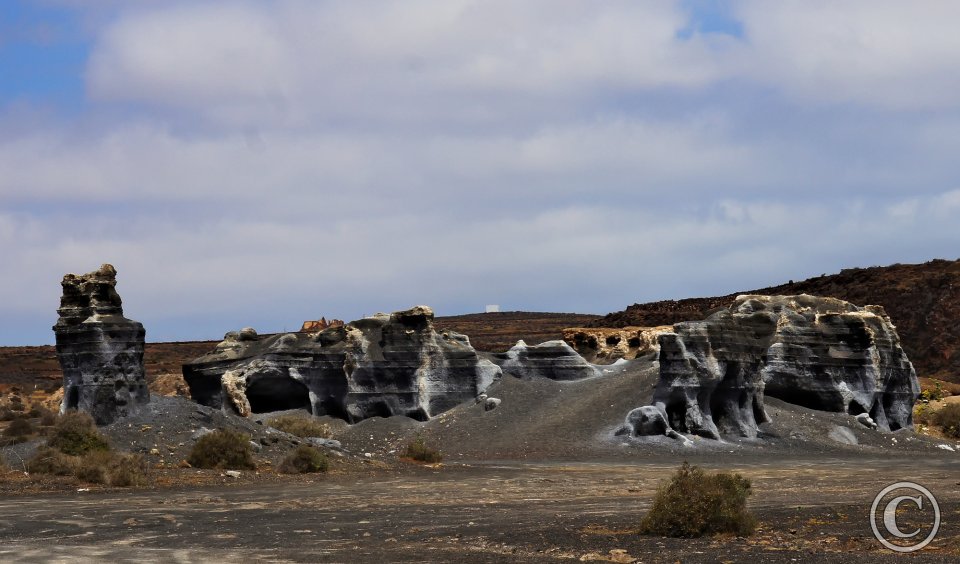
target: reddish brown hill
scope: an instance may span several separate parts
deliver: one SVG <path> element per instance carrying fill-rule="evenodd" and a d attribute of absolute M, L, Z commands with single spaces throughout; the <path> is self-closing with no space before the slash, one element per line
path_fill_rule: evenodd
<path fill-rule="evenodd" d="M 29 393 L 33 388 L 51 390 L 61 387 L 62 374 L 53 346 L 25 346 L 23 347 L 0 347 L 0 385 L 14 385 Z M 144 361 L 148 379 L 152 382 L 157 377 L 164 374 L 180 374 L 181 366 L 185 360 L 195 358 L 213 349 L 218 341 L 196 341 L 192 342 L 146 343 Z"/>
<path fill-rule="evenodd" d="M 509 349 L 519 340 L 523 340 L 530 344 L 535 344 L 550 340 L 563 339 L 562 330 L 568 327 L 582 326 L 598 319 L 598 315 L 562 313 L 517 312 L 499 312 L 471 314 L 456 316 L 438 317 L 435 321 L 436 328 L 451 330 L 469 336 L 471 344 L 478 350 L 499 352 Z"/>
<path fill-rule="evenodd" d="M 935 260 L 924 264 L 912 265 L 897 264 L 886 267 L 847 269 L 837 274 L 724 296 L 664 301 L 631 305 L 624 311 L 613 313 L 592 322 L 593 327 L 653 326 L 702 319 L 711 309 L 729 305 L 738 294 L 790 295 L 802 293 L 839 298 L 859 305 L 879 305 L 884 307 L 897 327 L 905 350 L 914 364 L 920 376 L 937 378 L 960 383 L 960 261 Z"/>

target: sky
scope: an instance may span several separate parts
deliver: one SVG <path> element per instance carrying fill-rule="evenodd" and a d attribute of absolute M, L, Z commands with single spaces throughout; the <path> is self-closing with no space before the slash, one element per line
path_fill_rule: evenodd
<path fill-rule="evenodd" d="M 960 3 L 951 1 L 835 0 L 730 1 L 540 0 L 3 0 L 0 14 L 0 345 L 52 344 L 62 275 L 115 264 L 126 316 L 144 323 L 149 341 L 212 339 L 246 325 L 264 332 L 296 330 L 304 319 L 346 319 L 427 303 L 441 315 L 480 312 L 489 303 L 508 310 L 608 313 L 638 302 L 730 293 L 860 267 L 960 256 L 960 95 Z"/>

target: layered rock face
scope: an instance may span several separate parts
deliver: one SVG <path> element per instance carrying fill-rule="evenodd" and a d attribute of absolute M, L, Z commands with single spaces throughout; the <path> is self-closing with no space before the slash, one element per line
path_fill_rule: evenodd
<path fill-rule="evenodd" d="M 183 373 L 195 401 L 213 407 L 225 407 L 243 415 L 291 409 L 305 409 L 316 415 L 330 415 L 354 422 L 373 416 L 405 415 L 422 421 L 466 401 L 472 401 L 501 375 L 500 367 L 479 357 L 466 336 L 447 331 L 435 332 L 433 325 L 433 311 L 425 305 L 392 314 L 381 314 L 314 333 L 292 333 L 261 338 L 250 328 L 227 334 L 215 351 L 183 366 Z"/>
<path fill-rule="evenodd" d="M 563 339 L 589 362 L 597 364 L 610 364 L 619 359 L 625 359 L 630 360 L 646 354 L 659 352 L 659 336 L 665 333 L 672 332 L 672 326 L 654 327 L 592 328 L 568 328 L 563 330 Z"/>
<path fill-rule="evenodd" d="M 104 425 L 136 411 L 140 405 L 149 403 L 149 396 L 143 362 L 145 331 L 141 324 L 123 317 L 121 299 L 116 290 L 116 270 L 110 264 L 104 264 L 97 271 L 82 275 L 67 274 L 61 283 L 63 290 L 57 324 L 53 327 L 56 337 L 56 351 L 63 373 L 64 396 L 61 411 L 76 409 L 90 413 L 98 424 Z"/>
<path fill-rule="evenodd" d="M 506 352 L 492 355 L 493 361 L 501 367 L 503 371 L 519 378 L 540 377 L 563 381 L 578 380 L 599 375 L 597 368 L 588 362 L 564 341 L 557 340 L 549 341 L 533 346 L 529 346 L 521 340 L 513 347 Z"/>
<path fill-rule="evenodd" d="M 675 324 L 674 331 L 660 336 L 660 379 L 653 397 L 653 406 L 665 413 L 671 429 L 712 438 L 725 434 L 756 437 L 758 425 L 767 420 L 763 405 L 764 393 L 788 402 L 820 410 L 868 415 L 881 430 L 895 430 L 912 426 L 912 408 L 920 392 L 915 370 L 903 351 L 895 329 L 882 308 L 871 306 L 862 308 L 840 300 L 802 295 L 798 296 L 739 296 L 731 307 L 715 313 L 703 321 Z M 645 434 L 635 427 L 634 434 Z"/>

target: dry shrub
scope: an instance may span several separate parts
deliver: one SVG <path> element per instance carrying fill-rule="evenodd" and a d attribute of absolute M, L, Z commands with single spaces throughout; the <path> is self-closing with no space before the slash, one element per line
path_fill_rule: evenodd
<path fill-rule="evenodd" d="M 438 463 L 442 461 L 442 454 L 440 451 L 427 446 L 422 436 L 418 435 L 414 441 L 407 446 L 403 457 L 417 461 L 427 463 Z"/>
<path fill-rule="evenodd" d="M 192 448 L 187 460 L 190 465 L 197 468 L 246 469 L 255 469 L 249 436 L 234 430 L 224 429 L 211 432 L 199 438 Z"/>
<path fill-rule="evenodd" d="M 950 404 L 935 412 L 932 416 L 932 422 L 939 427 L 946 436 L 954 438 L 960 438 L 960 404 Z"/>
<path fill-rule="evenodd" d="M 77 411 L 69 411 L 58 418 L 51 431 L 46 445 L 69 455 L 78 456 L 94 451 L 108 451 L 110 447 L 109 442 L 97 429 L 94 421 L 89 414 Z"/>
<path fill-rule="evenodd" d="M 26 437 L 33 434 L 34 430 L 33 426 L 28 419 L 18 418 L 13 420 L 4 432 L 4 437 Z"/>
<path fill-rule="evenodd" d="M 303 444 L 301 444 L 284 458 L 278 468 L 281 473 L 290 474 L 296 474 L 326 472 L 329 466 L 327 457 L 316 448 Z"/>
<path fill-rule="evenodd" d="M 55 425 L 58 419 L 59 415 L 53 411 L 45 409 L 41 415 L 39 423 L 41 427 L 51 427 Z"/>
<path fill-rule="evenodd" d="M 304 417 L 289 415 L 276 417 L 266 421 L 266 424 L 278 430 L 303 438 L 317 437 L 320 438 L 329 438 L 331 434 L 331 429 L 329 425 L 318 422 L 308 417 Z"/>
<path fill-rule="evenodd" d="M 26 470 L 31 473 L 47 474 L 63 476 L 73 475 L 77 465 L 77 457 L 67 455 L 56 449 L 48 447 L 41 447 L 26 463 Z"/>
<path fill-rule="evenodd" d="M 643 534 L 688 538 L 724 533 L 745 536 L 752 533 L 756 525 L 756 519 L 746 510 L 746 501 L 751 492 L 751 484 L 747 479 L 736 473 L 720 473 L 708 474 L 701 468 L 684 463 L 668 482 L 659 487 L 651 509 L 642 520 L 640 529 Z"/>
<path fill-rule="evenodd" d="M 94 450 L 79 456 L 73 456 L 49 447 L 42 447 L 26 464 L 27 472 L 74 477 L 84 482 L 122 487 L 144 485 L 147 481 L 147 468 L 144 460 L 140 455 L 121 454 L 110 451 Z"/>

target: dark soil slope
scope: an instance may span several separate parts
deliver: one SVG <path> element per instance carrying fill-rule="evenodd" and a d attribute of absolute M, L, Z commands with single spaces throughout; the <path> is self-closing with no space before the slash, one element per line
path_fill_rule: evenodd
<path fill-rule="evenodd" d="M 879 305 L 884 307 L 897 327 L 904 348 L 920 375 L 960 383 L 960 261 L 935 260 L 924 264 L 850 269 L 834 274 L 757 290 L 744 291 L 724 296 L 663 301 L 629 306 L 626 310 L 610 314 L 592 322 L 589 327 L 655 326 L 702 319 L 712 309 L 729 305 L 738 294 L 789 295 L 802 293 L 839 298 L 860 305 Z"/>

